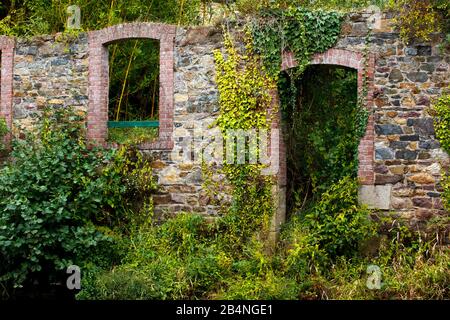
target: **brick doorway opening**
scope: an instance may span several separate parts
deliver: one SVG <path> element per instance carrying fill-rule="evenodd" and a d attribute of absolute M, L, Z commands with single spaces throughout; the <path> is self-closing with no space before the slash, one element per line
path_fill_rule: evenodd
<path fill-rule="evenodd" d="M 366 131 L 364 136 L 360 141 L 358 149 L 358 180 L 361 187 L 370 187 L 374 186 L 374 128 L 373 105 L 374 78 L 375 56 L 372 54 L 365 55 L 359 52 L 333 48 L 323 53 L 314 55 L 310 65 L 327 65 L 344 67 L 352 69 L 357 72 L 357 86 L 358 96 L 363 98 L 363 103 L 369 112 L 369 116 Z M 279 166 L 276 204 L 277 210 L 274 219 L 274 228 L 278 231 L 280 226 L 286 219 L 287 168 L 286 146 L 282 132 L 279 139 Z M 291 52 L 285 52 L 283 56 L 281 70 L 286 71 L 299 65 Z M 277 123 L 282 124 L 281 113 L 276 121 Z M 367 92 L 363 97 L 364 88 Z"/>

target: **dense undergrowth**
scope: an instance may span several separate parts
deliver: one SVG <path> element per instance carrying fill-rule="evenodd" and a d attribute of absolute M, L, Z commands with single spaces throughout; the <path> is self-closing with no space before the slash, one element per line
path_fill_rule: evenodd
<path fill-rule="evenodd" d="M 388 219 L 378 223 L 369 220 L 368 210 L 358 207 L 356 198 L 357 192 L 356 183 L 349 179 L 344 179 L 330 189 L 319 203 L 302 217 L 295 218 L 284 227 L 281 240 L 275 254 L 267 254 L 262 242 L 255 236 L 244 239 L 238 244 L 230 246 L 230 235 L 227 231 L 227 222 L 220 220 L 212 223 L 197 215 L 182 214 L 160 225 L 153 224 L 137 227 L 131 236 L 127 253 L 121 264 L 111 269 L 85 274 L 79 299 L 441 299 L 450 297 L 450 253 L 448 249 L 436 247 L 434 242 L 423 238 L 395 221 Z M 367 268 L 370 264 L 379 266 L 382 273 L 380 290 L 369 290 L 367 286 Z M 384 236 L 375 235 L 383 227 Z"/>

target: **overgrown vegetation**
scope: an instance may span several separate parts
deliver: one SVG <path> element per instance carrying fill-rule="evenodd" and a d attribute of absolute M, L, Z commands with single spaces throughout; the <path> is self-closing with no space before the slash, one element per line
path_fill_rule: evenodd
<path fill-rule="evenodd" d="M 124 41 L 112 44 L 108 47 L 109 51 L 109 77 L 110 81 L 109 86 L 109 98 L 108 117 L 110 121 L 141 121 L 158 120 L 159 110 L 159 95 L 160 91 L 159 76 L 160 71 L 159 60 L 159 41 L 149 39 L 141 40 Z M 130 127 L 126 128 L 108 128 L 108 140 L 115 143 L 122 144 L 134 145 L 146 142 L 153 142 L 158 136 L 158 128 L 136 127 Z"/>
<path fill-rule="evenodd" d="M 283 102 L 287 107 L 283 114 L 286 125 L 288 173 L 289 188 L 288 189 L 289 209 L 295 212 L 305 207 L 311 200 L 315 201 L 321 198 L 322 194 L 334 183 L 347 176 L 356 178 L 358 165 L 358 146 L 362 136 L 358 129 L 358 122 L 359 112 L 358 103 L 357 74 L 353 70 L 335 67 L 321 66 L 311 66 L 295 84 L 289 84 L 290 78 L 286 74 L 281 78 L 286 84 L 281 96 L 288 101 Z M 290 102 L 291 96 L 297 97 L 294 106 Z"/>
<path fill-rule="evenodd" d="M 0 155 L 3 153 L 5 148 L 4 143 L 4 139 L 8 132 L 8 127 L 7 127 L 5 119 L 1 118 L 0 119 Z"/>
<path fill-rule="evenodd" d="M 266 0 L 236 0 L 236 8 L 241 12 L 248 14 L 256 13 L 266 9 L 286 9 L 290 7 L 302 7 L 312 9 L 320 9 L 337 10 L 342 12 L 361 9 L 373 5 L 377 6 L 381 9 L 383 9 L 389 5 L 390 0 L 280 0 L 276 1 Z"/>
<path fill-rule="evenodd" d="M 441 146 L 446 152 L 450 154 L 450 95 L 444 95 L 437 101 L 433 107 L 433 111 L 435 114 L 435 126 L 436 136 L 440 142 Z M 441 183 L 444 190 L 442 196 L 444 205 L 446 209 L 450 211 L 450 176 L 448 172 L 448 163 L 443 168 L 447 170 L 443 174 L 442 181 Z"/>
<path fill-rule="evenodd" d="M 76 5 L 80 7 L 82 16 L 82 30 L 94 30 L 121 23 L 133 21 L 157 21 L 176 24 L 196 24 L 199 20 L 200 0 L 181 1 L 175 0 L 106 0 L 95 1 L 85 0 L 47 0 L 17 1 L 13 0 L 2 2 L 0 9 L 0 33 L 9 35 L 28 36 L 43 34 L 48 34 L 65 31 L 67 19 L 67 6 Z"/>
<path fill-rule="evenodd" d="M 108 270 L 98 270 L 85 277 L 79 299 L 340 299 L 441 299 L 449 297 L 450 254 L 447 248 L 438 249 L 433 237 L 425 238 L 423 234 L 410 230 L 395 220 L 386 218 L 378 223 L 370 219 L 370 212 L 357 204 L 357 182 L 352 177 L 345 177 L 330 185 L 320 198 L 285 225 L 279 246 L 273 254 L 268 253 L 259 225 L 270 212 L 271 197 L 253 171 L 259 173 L 253 165 L 227 166 L 224 171 L 233 190 L 233 203 L 223 216 L 213 221 L 191 214 L 182 214 L 161 224 L 154 218 L 149 224 L 136 226 L 126 256 L 120 265 Z M 244 54 L 235 46 L 226 35 L 226 56 L 216 51 L 221 103 L 225 109 L 218 119 L 220 129 L 247 128 L 248 121 L 265 127 L 270 99 L 264 88 L 271 88 L 273 84 L 266 87 L 250 85 L 274 81 L 266 76 L 257 56 L 251 54 L 251 45 Z M 379 266 L 382 273 L 382 287 L 378 290 L 369 290 L 366 284 L 368 278 L 367 267 L 373 264 Z M 249 110 L 248 117 L 235 117 Z"/>
<path fill-rule="evenodd" d="M 146 142 L 151 142 L 155 140 L 158 136 L 158 128 L 108 128 L 108 141 L 116 143 L 120 145 L 133 145 L 140 144 Z"/>
<path fill-rule="evenodd" d="M 407 44 L 416 41 L 430 41 L 433 33 L 446 32 L 446 40 L 447 44 L 450 44 L 450 26 L 449 22 L 450 14 L 450 5 L 448 1 L 444 0 L 416 0 L 412 1 L 408 0 L 403 0 L 399 1 L 392 1 L 391 6 L 399 12 L 396 21 L 400 29 L 400 35 Z"/>
<path fill-rule="evenodd" d="M 263 12 L 260 19 L 253 22 L 252 27 L 252 32 L 255 44 L 255 51 L 263 57 L 264 63 L 270 75 L 277 77 L 280 72 L 281 60 L 281 52 L 290 51 L 294 54 L 298 64 L 296 74 L 291 76 L 298 77 L 305 69 L 310 62 L 313 54 L 325 51 L 334 45 L 338 38 L 341 29 L 342 15 L 335 11 L 314 11 L 299 7 L 294 7 L 286 10 L 280 9 L 274 9 Z"/>
<path fill-rule="evenodd" d="M 44 290 L 48 289 L 50 283 L 58 282 L 68 266 L 74 264 L 84 267 L 89 264 L 100 266 L 108 266 L 118 260 L 120 253 L 116 249 L 117 241 L 114 229 L 124 229 L 131 220 L 126 211 L 133 207 L 136 198 L 148 196 L 155 186 L 152 180 L 151 169 L 137 153 L 124 147 L 118 150 L 106 150 L 88 147 L 84 138 L 84 116 L 69 110 L 48 111 L 44 114 L 37 129 L 27 133 L 25 139 L 14 139 L 10 162 L 0 170 L 0 257 L 2 263 L 0 267 L 0 283 L 3 289 L 2 295 L 9 295 L 16 289 L 24 287 L 19 292 L 39 289 Z"/>
<path fill-rule="evenodd" d="M 245 52 L 239 52 L 230 36 L 226 33 L 225 38 L 226 58 L 220 50 L 214 51 L 217 74 L 217 81 L 220 94 L 219 102 L 221 106 L 220 113 L 216 123 L 226 140 L 230 139 L 228 130 L 257 130 L 261 132 L 269 129 L 271 115 L 269 111 L 274 112 L 271 92 L 275 87 L 275 81 L 269 76 L 265 72 L 258 57 L 253 53 L 253 45 L 248 31 L 245 40 Z M 230 231 L 235 233 L 237 243 L 248 237 L 253 232 L 262 228 L 267 231 L 269 220 L 273 214 L 272 191 L 272 177 L 262 175 L 264 164 L 246 164 L 236 165 L 238 157 L 242 156 L 247 161 L 252 156 L 259 160 L 264 151 L 259 146 L 254 150 L 240 150 L 245 154 L 241 155 L 233 140 L 234 159 L 231 163 L 227 162 L 219 172 L 225 174 L 226 180 L 221 183 L 229 183 L 232 188 L 232 202 L 231 207 L 225 220 L 229 223 Z M 205 186 L 210 188 L 214 186 Z"/>
<path fill-rule="evenodd" d="M 356 183 L 347 178 L 334 185 L 318 205 L 286 225 L 282 235 L 282 241 L 275 254 L 267 254 L 261 241 L 255 236 L 244 242 L 233 242 L 234 234 L 226 229 L 227 223 L 220 219 L 212 223 L 206 221 L 203 217 L 190 214 L 182 214 L 160 225 L 139 226 L 131 236 L 131 243 L 122 264 L 108 271 L 91 273 L 83 278 L 82 289 L 78 299 L 445 299 L 450 297 L 450 253 L 448 249 L 436 247 L 435 242 L 422 238 L 420 234 L 410 231 L 395 220 L 387 219 L 378 224 L 370 221 L 367 210 L 358 207 Z M 379 266 L 382 273 L 382 285 L 380 290 L 369 290 L 366 285 L 368 277 L 367 268 L 370 264 Z M 386 236 L 374 236 L 376 230 Z"/>

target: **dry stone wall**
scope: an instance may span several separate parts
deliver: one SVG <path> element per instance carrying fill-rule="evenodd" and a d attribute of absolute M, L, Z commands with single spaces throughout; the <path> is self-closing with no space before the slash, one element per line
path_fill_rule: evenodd
<path fill-rule="evenodd" d="M 333 49 L 315 59 L 314 63 L 326 63 L 332 61 L 343 61 L 342 65 L 360 65 L 362 61 L 353 61 L 355 57 L 363 57 L 367 49 L 373 60 L 366 68 L 371 80 L 367 105 L 372 114 L 366 138 L 359 148 L 363 156 L 360 171 L 365 178 L 360 191 L 361 201 L 375 208 L 395 211 L 415 222 L 419 222 L 438 214 L 444 214 L 440 195 L 442 191 L 440 181 L 442 170 L 448 170 L 449 157 L 441 148 L 435 137 L 433 122 L 428 109 L 435 99 L 447 90 L 450 83 L 450 54 L 439 50 L 440 35 L 434 35 L 430 43 L 403 44 L 392 25 L 393 14 L 384 12 L 380 25 L 369 34 L 369 13 L 355 13 L 348 16 L 343 26 L 341 38 Z M 146 147 L 143 152 L 154 159 L 153 167 L 161 188 L 154 198 L 156 211 L 173 213 L 181 211 L 198 212 L 207 215 L 216 215 L 217 209 L 202 188 L 203 177 L 200 163 L 195 161 L 195 154 L 188 155 L 188 159 L 181 160 L 173 156 L 188 143 L 197 143 L 188 139 L 194 135 L 194 131 L 202 128 L 204 138 L 212 135 L 210 126 L 216 118 L 219 109 L 213 50 L 222 48 L 223 42 L 220 30 L 210 27 L 176 28 L 173 51 L 173 101 L 170 105 L 173 110 L 165 110 L 173 119 L 169 125 L 171 130 L 171 148 Z M 30 126 L 45 106 L 60 107 L 74 106 L 80 110 L 89 111 L 89 74 L 94 69 L 89 63 L 89 34 L 82 34 L 74 39 L 65 39 L 60 35 L 39 37 L 31 39 L 16 39 L 13 62 L 12 75 L 7 71 L 8 65 L 2 63 L 2 77 L 12 76 L 13 84 L 12 96 L 2 96 L 0 114 L 5 116 L 12 112 L 15 131 L 20 126 Z M 282 171 L 284 153 L 280 152 L 280 167 Z M 146 24 L 140 30 L 152 28 L 152 24 Z M 126 38 L 133 38 L 131 28 Z M 338 51 L 339 57 L 332 56 Z M 92 128 L 96 123 L 88 123 Z M 280 207 L 279 216 L 284 209 Z"/>
<path fill-rule="evenodd" d="M 436 138 L 432 119 L 429 109 L 435 99 L 449 92 L 450 78 L 450 52 L 440 47 L 442 35 L 434 34 L 429 42 L 406 45 L 402 42 L 393 26 L 394 13 L 384 13 L 379 27 L 372 32 L 368 39 L 369 51 L 375 55 L 373 100 L 375 129 L 374 154 L 374 186 L 361 191 L 367 203 L 372 202 L 373 206 L 396 211 L 413 222 L 421 222 L 435 215 L 445 214 L 439 194 L 442 190 L 440 185 L 441 173 L 449 168 L 449 157 L 441 148 Z M 343 27 L 342 37 L 335 48 L 358 51 L 363 50 L 366 42 L 368 14 L 351 14 Z"/>
<path fill-rule="evenodd" d="M 88 68 L 87 35 L 82 33 L 79 37 L 70 39 L 64 38 L 60 35 L 50 36 L 42 36 L 31 39 L 17 39 L 14 57 L 13 78 L 13 120 L 16 130 L 20 127 L 30 127 L 45 107 L 53 107 L 58 108 L 71 106 L 86 112 L 88 103 Z"/>

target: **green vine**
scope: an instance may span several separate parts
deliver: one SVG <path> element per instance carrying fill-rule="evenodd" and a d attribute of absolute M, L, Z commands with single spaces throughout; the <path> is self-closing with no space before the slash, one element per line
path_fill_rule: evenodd
<path fill-rule="evenodd" d="M 280 9 L 273 9 L 262 12 L 260 17 L 252 22 L 252 32 L 255 44 L 256 51 L 262 55 L 267 69 L 272 77 L 277 78 L 280 73 L 280 68 L 282 59 L 281 54 L 286 51 L 290 51 L 294 54 L 298 64 L 296 73 L 299 77 L 309 64 L 313 54 L 323 52 L 332 47 L 336 42 L 340 34 L 343 17 L 341 13 L 335 11 L 311 10 L 299 7 L 284 10 Z"/>
<path fill-rule="evenodd" d="M 391 6 L 399 12 L 395 20 L 399 28 L 401 38 L 402 38 L 405 43 L 409 44 L 415 41 L 430 41 L 432 33 L 446 32 L 446 39 L 443 44 L 448 46 L 450 38 L 450 29 L 449 25 L 450 11 L 450 3 L 446 0 L 402 0 L 392 1 Z"/>
<path fill-rule="evenodd" d="M 234 45 L 230 34 L 225 34 L 225 54 L 218 50 L 214 51 L 216 66 L 217 82 L 220 94 L 219 102 L 221 107 L 219 116 L 215 124 L 219 127 L 226 141 L 230 138 L 228 134 L 230 130 L 266 130 L 270 128 L 270 113 L 276 113 L 276 110 L 272 109 L 272 92 L 276 87 L 276 81 L 268 75 L 260 59 L 254 52 L 250 31 L 246 33 L 244 50 L 239 49 Z M 266 230 L 269 225 L 269 220 L 273 213 L 272 194 L 273 177 L 261 175 L 261 171 L 265 166 L 261 164 L 225 164 L 220 170 L 225 176 L 232 188 L 232 203 L 223 221 L 228 231 L 230 240 L 237 243 L 251 236 L 256 230 Z M 248 159 L 250 150 L 246 151 L 244 157 Z M 238 155 L 235 150 L 234 154 L 235 160 Z M 261 150 L 255 150 L 259 154 Z"/>
<path fill-rule="evenodd" d="M 435 126 L 436 136 L 440 143 L 443 150 L 450 154 L 450 95 L 444 95 L 436 102 L 432 110 L 435 116 L 434 121 Z M 444 206 L 447 210 L 450 210 L 450 176 L 448 170 L 444 172 L 443 177 L 441 183 L 444 190 L 442 197 Z"/>
<path fill-rule="evenodd" d="M 361 139 L 365 134 L 368 122 L 369 112 L 366 105 L 366 101 L 368 94 L 368 81 L 369 53 L 369 48 L 371 32 L 369 31 L 365 39 L 365 45 L 363 51 L 363 63 L 362 82 L 362 86 L 358 94 L 358 107 L 356 119 L 356 131 L 355 133 L 358 139 Z M 356 160 L 355 158 L 356 167 L 358 164 L 358 154 L 359 153 L 355 152 Z M 357 168 L 354 169 L 357 170 Z"/>

